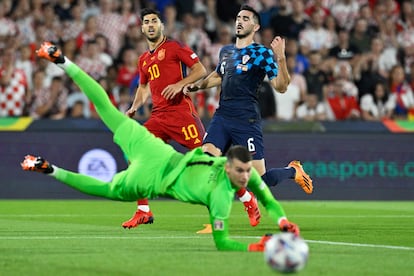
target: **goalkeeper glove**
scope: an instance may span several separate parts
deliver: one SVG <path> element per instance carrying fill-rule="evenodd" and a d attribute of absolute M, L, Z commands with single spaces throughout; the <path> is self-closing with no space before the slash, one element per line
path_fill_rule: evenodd
<path fill-rule="evenodd" d="M 297 236 L 299 236 L 300 231 L 298 226 L 295 224 L 291 222 L 290 222 L 285 218 L 281 218 L 279 221 L 279 227 L 282 232 L 290 232 L 296 235 Z"/>
<path fill-rule="evenodd" d="M 272 234 L 266 234 L 261 238 L 259 242 L 255 243 L 249 244 L 248 251 L 253 252 L 263 252 L 265 247 L 266 242 L 272 237 Z"/>

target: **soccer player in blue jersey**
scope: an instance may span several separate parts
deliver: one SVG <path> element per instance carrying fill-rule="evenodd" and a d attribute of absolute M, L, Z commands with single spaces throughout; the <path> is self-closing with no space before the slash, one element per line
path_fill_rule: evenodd
<path fill-rule="evenodd" d="M 232 144 L 245 145 L 253 155 L 253 165 L 268 185 L 273 186 L 285 179 L 294 179 L 308 195 L 313 192 L 312 180 L 303 169 L 300 162 L 296 160 L 291 162 L 284 168 L 273 168 L 266 171 L 264 156 L 264 150 L 260 111 L 258 100 L 258 88 L 267 76 L 273 88 L 281 93 L 285 92 L 290 81 L 290 76 L 287 70 L 285 52 L 285 40 L 279 36 L 275 37 L 271 43 L 271 50 L 262 45 L 254 42 L 254 35 L 260 28 L 260 15 L 248 5 L 243 5 L 240 10 L 235 21 L 236 33 L 236 44 L 227 45 L 222 48 L 219 55 L 219 62 L 215 71 L 200 82 L 187 85 L 183 88 L 185 93 L 217 86 L 221 86 L 219 105 L 210 123 L 203 141 L 203 150 L 213 155 L 218 156 L 226 152 Z M 260 212 L 257 212 L 256 222 L 251 223 L 257 224 L 260 218 Z M 238 197 L 244 197 L 238 193 Z"/>

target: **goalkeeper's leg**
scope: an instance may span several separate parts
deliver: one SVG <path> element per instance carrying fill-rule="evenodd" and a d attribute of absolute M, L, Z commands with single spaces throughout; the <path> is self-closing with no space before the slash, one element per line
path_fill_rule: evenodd
<path fill-rule="evenodd" d="M 118 110 L 111 102 L 105 91 L 95 80 L 64 56 L 56 46 L 48 42 L 44 42 L 37 51 L 37 55 L 40 57 L 55 63 L 65 71 L 88 97 L 95 106 L 98 114 L 108 128 L 114 133 L 117 128 L 128 117 Z"/>
<path fill-rule="evenodd" d="M 121 174 L 126 173 L 126 170 L 116 175 L 111 182 L 105 182 L 92 177 L 72 172 L 66 170 L 50 164 L 48 161 L 41 157 L 36 157 L 29 155 L 27 155 L 21 164 L 22 169 L 28 171 L 34 171 L 50 175 L 69 186 L 85 194 L 116 200 L 125 201 L 131 201 L 136 198 L 125 198 L 123 194 L 121 193 L 123 189 L 117 188 L 119 187 L 117 179 Z"/>

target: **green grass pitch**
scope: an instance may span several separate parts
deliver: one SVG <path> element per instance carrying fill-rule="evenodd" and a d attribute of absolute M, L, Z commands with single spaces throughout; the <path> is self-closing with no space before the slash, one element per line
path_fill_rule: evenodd
<path fill-rule="evenodd" d="M 198 275 L 276 275 L 264 262 L 262 253 L 244 252 L 220 252 L 215 249 L 211 235 L 201 235 L 194 233 L 209 221 L 205 207 L 168 200 L 152 200 L 151 205 L 155 218 L 155 223 L 128 230 L 121 227 L 121 223 L 130 217 L 135 209 L 135 203 L 116 202 L 103 200 L 0 200 L 0 275 Z M 303 238 L 308 242 L 310 249 L 309 263 L 299 275 L 414 275 L 414 202 L 281 201 L 289 217 L 300 226 Z M 265 233 L 278 233 L 277 228 L 262 210 L 262 222 L 256 227 L 250 227 L 247 217 L 240 202 L 234 201 L 230 226 L 230 233 L 234 239 L 255 242 Z"/>

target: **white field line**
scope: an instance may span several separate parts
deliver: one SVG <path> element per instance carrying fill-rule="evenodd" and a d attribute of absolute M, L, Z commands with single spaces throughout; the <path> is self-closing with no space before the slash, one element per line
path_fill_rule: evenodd
<path fill-rule="evenodd" d="M 352 243 L 342 242 L 319 241 L 316 240 L 306 240 L 306 242 L 311 243 L 325 244 L 332 245 L 344 246 L 363 247 L 377 248 L 388 249 L 407 250 L 414 250 L 414 247 L 398 246 L 383 245 L 369 244 Z"/>
<path fill-rule="evenodd" d="M 143 240 L 166 239 L 211 239 L 210 235 L 179 236 L 128 236 L 90 236 L 87 235 L 83 236 L 0 236 L 0 241 L 3 240 L 76 240 L 93 239 L 100 240 L 98 239 L 107 240 Z M 344 242 L 338 242 L 315 240 L 306 240 L 306 242 L 310 243 L 331 245 L 338 246 L 362 247 L 377 248 L 386 249 L 401 250 L 414 251 L 414 247 L 371 244 L 352 243 Z M 258 239 L 262 237 L 257 236 L 232 236 L 232 238 L 241 239 L 245 238 Z"/>
<path fill-rule="evenodd" d="M 119 217 L 121 214 L 87 214 L 89 215 L 81 214 L 0 214 L 0 218 L 14 218 L 12 217 L 24 218 L 37 217 L 35 218 L 48 217 L 107 217 Z M 320 218 L 362 218 L 360 219 L 371 218 L 414 218 L 414 214 L 412 215 L 375 215 L 377 216 L 369 215 L 312 215 L 298 215 L 296 214 L 289 217 Z M 195 214 L 180 214 L 179 217 L 196 218 L 201 218 L 208 217 L 207 211 L 205 215 Z M 157 214 L 157 217 L 177 217 L 173 215 L 167 215 Z M 239 215 L 235 214 L 230 216 L 235 217 L 245 217 L 245 214 L 241 214 Z"/>

